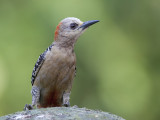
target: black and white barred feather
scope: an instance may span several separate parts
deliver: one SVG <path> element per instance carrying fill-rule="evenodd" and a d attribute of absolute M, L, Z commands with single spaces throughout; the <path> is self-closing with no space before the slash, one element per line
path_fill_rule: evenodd
<path fill-rule="evenodd" d="M 31 82 L 32 86 L 33 86 L 35 79 L 42 65 L 45 60 L 46 53 L 49 51 L 51 51 L 53 44 L 49 46 L 45 51 L 45 52 L 40 55 L 36 63 L 32 72 Z"/>

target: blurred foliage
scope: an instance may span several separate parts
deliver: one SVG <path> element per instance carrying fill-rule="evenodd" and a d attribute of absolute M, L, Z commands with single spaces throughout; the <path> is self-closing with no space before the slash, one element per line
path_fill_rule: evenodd
<path fill-rule="evenodd" d="M 0 115 L 3 115 L 18 111 L 21 111 L 26 103 L 31 103 L 31 96 L 30 92 L 31 88 L 30 80 L 33 67 L 40 54 L 52 43 L 54 36 L 54 31 L 60 20 L 71 16 L 79 18 L 83 21 L 99 19 L 100 22 L 88 29 L 79 39 L 75 47 L 77 58 L 77 75 L 74 82 L 71 98 L 71 105 L 76 105 L 93 109 L 99 109 L 119 115 L 126 119 L 133 120 L 143 119 L 148 120 L 156 120 L 160 119 L 160 94 L 160 38 L 160 1 L 154 0 L 151 1 L 147 0 L 120 0 L 70 0 L 66 1 L 58 0 L 51 1 L 51 0 L 44 1 L 34 0 L 1 0 L 0 3 Z"/>

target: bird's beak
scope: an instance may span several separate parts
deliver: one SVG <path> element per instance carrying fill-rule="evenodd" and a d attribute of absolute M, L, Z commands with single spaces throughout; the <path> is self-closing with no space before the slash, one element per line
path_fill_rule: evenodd
<path fill-rule="evenodd" d="M 78 29 L 82 28 L 82 30 L 83 30 L 96 23 L 100 21 L 98 20 L 93 20 L 84 22 L 83 23 Z"/>

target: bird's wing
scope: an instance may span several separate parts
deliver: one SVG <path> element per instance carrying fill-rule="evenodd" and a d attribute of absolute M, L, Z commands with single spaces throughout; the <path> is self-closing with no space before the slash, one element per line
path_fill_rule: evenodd
<path fill-rule="evenodd" d="M 45 52 L 40 55 L 36 63 L 32 72 L 31 82 L 32 86 L 33 86 L 35 79 L 37 75 L 45 60 L 46 54 L 48 51 L 51 51 L 51 49 L 53 45 L 53 44 L 49 46 L 45 51 Z"/>

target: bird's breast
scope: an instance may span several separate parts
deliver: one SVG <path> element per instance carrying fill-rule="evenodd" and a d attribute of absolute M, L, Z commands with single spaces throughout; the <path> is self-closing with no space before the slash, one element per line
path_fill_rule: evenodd
<path fill-rule="evenodd" d="M 56 48 L 52 48 L 52 50 L 46 53 L 46 58 L 36 78 L 39 82 L 39 86 L 41 86 L 43 88 L 48 88 L 49 86 L 54 87 L 59 87 L 64 85 L 62 84 L 66 84 L 66 82 L 74 78 L 70 78 L 75 74 L 75 67 L 76 61 L 75 54 L 71 52 L 65 50 L 61 50 Z"/>

